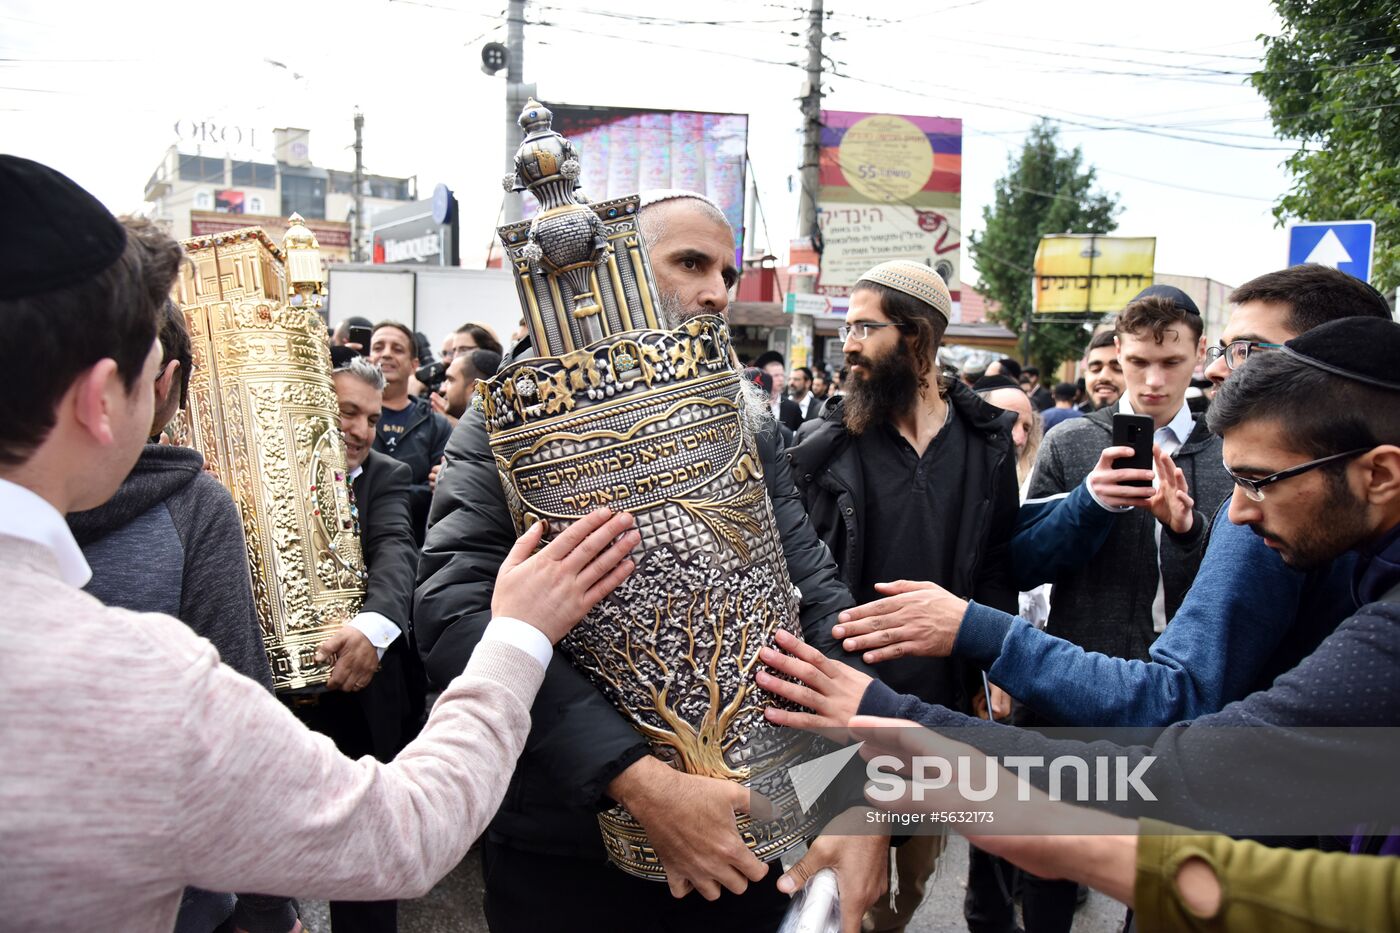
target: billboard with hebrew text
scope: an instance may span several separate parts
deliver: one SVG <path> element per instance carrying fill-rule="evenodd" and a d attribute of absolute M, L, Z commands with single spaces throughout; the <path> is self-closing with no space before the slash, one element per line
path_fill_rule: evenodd
<path fill-rule="evenodd" d="M 744 223 L 748 119 L 747 114 L 680 111 L 551 103 L 554 130 L 573 141 L 581 156 L 581 190 L 594 202 L 654 189 L 675 188 L 704 193 L 718 204 L 738 237 L 743 235 Z M 532 217 L 537 208 L 532 198 L 524 198 L 525 217 Z"/>
<path fill-rule="evenodd" d="M 1154 283 L 1155 238 L 1067 234 L 1043 237 L 1038 245 L 1034 262 L 1033 311 L 1037 314 L 1097 314 L 1119 312 L 1135 294 Z"/>
<path fill-rule="evenodd" d="M 948 284 L 957 310 L 960 296 L 961 120 L 951 118 L 822 110 L 818 219 L 823 243 L 818 291 L 831 297 L 847 296 L 858 278 L 876 264 L 891 259 L 910 259 L 936 269 Z"/>

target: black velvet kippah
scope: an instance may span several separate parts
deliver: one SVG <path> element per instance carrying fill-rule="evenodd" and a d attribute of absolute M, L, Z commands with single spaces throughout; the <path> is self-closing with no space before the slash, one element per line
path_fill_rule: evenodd
<path fill-rule="evenodd" d="M 978 392 L 1006 388 L 1015 388 L 1019 390 L 1022 386 L 1015 380 L 1005 375 L 981 376 L 972 386 L 973 390 Z"/>
<path fill-rule="evenodd" d="M 1135 296 L 1133 300 L 1149 297 L 1159 297 L 1167 299 L 1180 309 L 1188 313 L 1200 316 L 1200 311 L 1192 298 L 1179 288 L 1163 284 L 1155 284 L 1144 289 Z"/>
<path fill-rule="evenodd" d="M 1282 351 L 1304 363 L 1335 375 L 1391 390 L 1400 391 L 1400 324 L 1377 317 L 1348 317 L 1329 322 L 1314 328 L 1286 342 Z"/>
<path fill-rule="evenodd" d="M 53 291 L 89 280 L 108 268 L 123 254 L 127 235 L 121 224 L 95 197 L 62 174 L 37 162 L 9 155 L 0 155 L 0 299 L 21 298 Z"/>

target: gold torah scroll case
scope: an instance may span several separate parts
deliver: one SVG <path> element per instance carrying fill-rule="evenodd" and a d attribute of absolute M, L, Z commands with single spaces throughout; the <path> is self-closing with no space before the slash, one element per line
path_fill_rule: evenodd
<path fill-rule="evenodd" d="M 314 692 L 324 688 L 330 665 L 314 661 L 315 647 L 358 612 L 365 591 L 357 511 L 351 493 L 323 322 L 314 307 L 315 288 L 297 280 L 298 299 L 289 299 L 287 256 L 260 228 L 247 228 L 186 240 L 183 244 L 189 257 L 176 288 L 190 333 L 194 358 L 188 401 L 190 443 L 204 455 L 206 467 L 230 490 L 241 517 L 256 605 L 276 689 L 281 693 Z M 305 261 L 310 234 L 294 214 L 285 244 Z"/>
<path fill-rule="evenodd" d="M 812 740 L 800 732 L 775 728 L 763 718 L 763 706 L 782 702 L 757 686 L 758 653 L 780 628 L 800 636 L 799 595 L 790 581 L 754 435 L 743 418 L 743 397 L 726 324 L 719 316 L 701 316 L 667 326 L 639 228 L 637 195 L 587 205 L 575 196 L 578 156 L 569 141 L 551 130 L 549 109 L 531 100 L 519 119 L 525 134 L 508 187 L 530 190 L 542 207 L 534 219 L 498 230 L 516 281 L 538 357 L 519 358 L 476 392 L 516 533 L 545 520 L 552 534 L 602 505 L 632 512 L 641 535 L 634 573 L 561 642 L 561 648 L 648 742 L 655 757 L 685 772 L 742 783 L 768 798 L 776 815 L 770 821 L 737 816 L 740 835 L 759 858 L 770 861 L 816 832 L 817 813 L 800 807 L 787 768 L 808 756 Z M 615 865 L 638 877 L 664 881 L 665 870 L 637 820 L 619 806 L 598 817 L 606 851 Z"/>

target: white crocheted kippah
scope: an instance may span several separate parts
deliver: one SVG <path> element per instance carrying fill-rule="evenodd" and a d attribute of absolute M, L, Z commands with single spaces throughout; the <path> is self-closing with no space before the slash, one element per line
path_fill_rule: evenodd
<path fill-rule="evenodd" d="M 702 193 L 682 189 L 665 188 L 661 189 L 650 189 L 640 193 L 640 203 L 643 208 L 665 201 L 683 199 L 692 199 L 701 201 L 709 205 L 722 215 L 724 210 L 713 200 Z"/>
<path fill-rule="evenodd" d="M 946 320 L 951 320 L 952 303 L 950 293 L 944 280 L 934 269 L 912 260 L 890 260 L 874 267 L 859 278 L 857 284 L 868 282 L 885 286 L 915 298 L 927 304 L 944 316 Z"/>

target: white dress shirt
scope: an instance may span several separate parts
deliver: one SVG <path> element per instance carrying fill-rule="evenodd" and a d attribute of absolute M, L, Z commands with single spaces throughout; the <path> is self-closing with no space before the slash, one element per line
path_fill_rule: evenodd
<path fill-rule="evenodd" d="M 27 488 L 0 478 L 0 534 L 23 539 L 42 546 L 54 556 L 62 580 L 72 586 L 82 588 L 91 578 L 92 572 L 63 515 L 49 502 Z"/>
<path fill-rule="evenodd" d="M 42 547 L 53 555 L 62 581 L 80 589 L 91 579 L 92 572 L 65 519 L 49 502 L 27 488 L 0 478 L 0 534 L 29 541 Z M 546 670 L 553 655 L 553 645 L 540 630 L 524 622 L 510 617 L 497 617 L 490 620 L 482 639 L 500 640 L 525 652 Z M 393 638 L 399 634 L 398 627 L 378 613 L 362 613 L 349 623 L 364 631 L 357 623 L 363 617 L 380 620 L 393 629 Z M 390 636 L 383 647 L 393 642 Z M 376 645 L 382 658 L 383 649 Z M 366 632 L 373 644 L 375 638 Z"/>
<path fill-rule="evenodd" d="M 547 668 L 553 653 L 553 647 L 548 638 L 538 629 L 522 621 L 508 617 L 498 617 L 491 620 L 483 635 L 483 639 L 490 638 L 503 641 L 523 651 L 538 661 L 542 668 Z M 386 650 L 401 633 L 400 627 L 379 612 L 365 611 L 359 613 L 347 623 L 364 634 L 376 650 L 381 661 Z M 356 467 L 349 475 L 349 480 L 352 484 L 363 471 L 363 465 Z"/>

